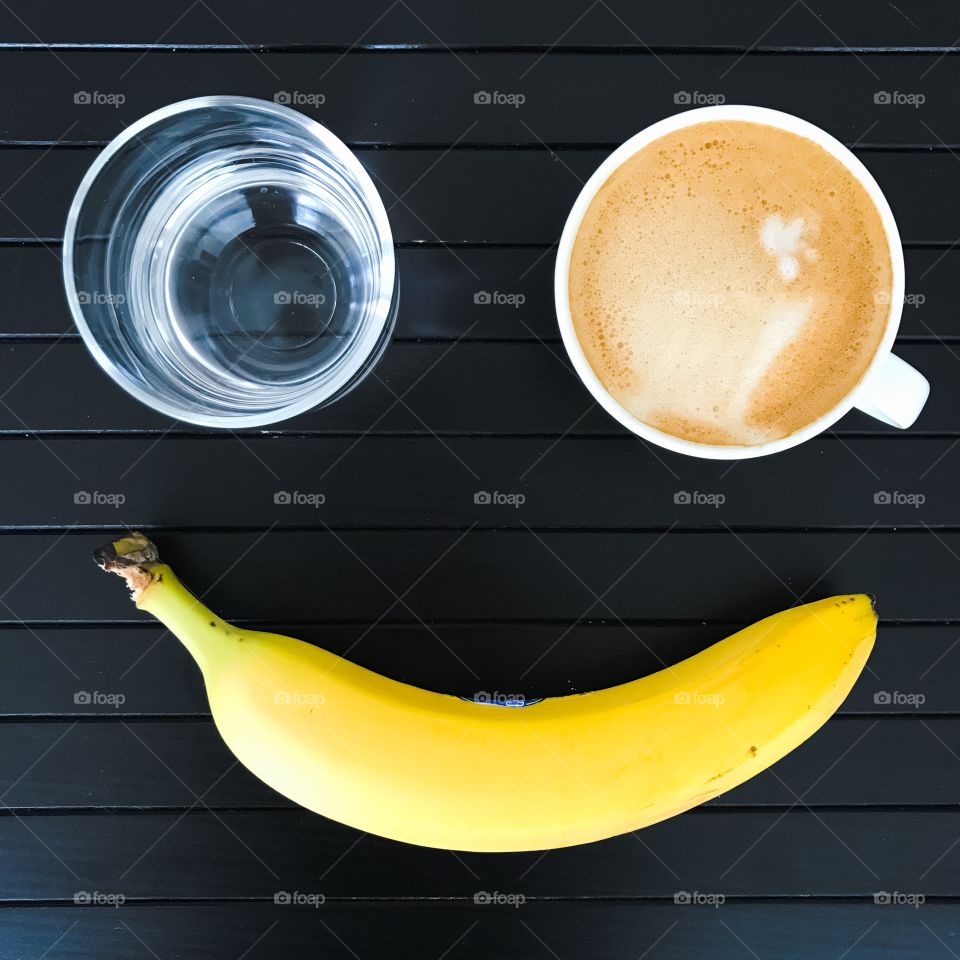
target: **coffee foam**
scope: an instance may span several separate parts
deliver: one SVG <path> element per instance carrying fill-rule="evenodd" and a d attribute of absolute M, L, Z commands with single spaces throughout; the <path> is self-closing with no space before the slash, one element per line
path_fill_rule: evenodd
<path fill-rule="evenodd" d="M 583 219 L 570 258 L 569 297 L 574 326 L 589 362 L 612 396 L 634 416 L 670 434 L 709 444 L 756 445 L 791 434 L 832 409 L 861 379 L 884 334 L 893 279 L 889 251 L 881 218 L 863 186 L 839 161 L 814 142 L 774 127 L 744 121 L 707 122 L 669 134 L 644 148 L 616 170 L 596 194 Z"/>

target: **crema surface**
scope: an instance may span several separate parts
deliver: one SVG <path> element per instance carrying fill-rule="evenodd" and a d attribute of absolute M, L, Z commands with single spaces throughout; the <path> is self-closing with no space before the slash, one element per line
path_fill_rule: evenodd
<path fill-rule="evenodd" d="M 569 298 L 575 328 L 590 364 L 611 395 L 635 417 L 670 434 L 698 443 L 756 445 L 789 435 L 831 410 L 861 379 L 883 338 L 890 304 L 892 272 L 888 242 L 880 215 L 863 186 L 837 159 L 811 140 L 770 126 L 746 121 L 711 121 L 671 133 L 642 149 L 614 172 L 589 205 L 574 243 L 569 274 Z"/>

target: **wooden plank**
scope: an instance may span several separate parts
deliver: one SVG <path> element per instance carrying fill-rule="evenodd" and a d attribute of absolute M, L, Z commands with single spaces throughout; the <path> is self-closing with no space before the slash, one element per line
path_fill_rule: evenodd
<path fill-rule="evenodd" d="M 546 248 L 461 248 L 453 252 L 440 248 L 418 247 L 397 250 L 402 289 L 396 332 L 396 339 L 543 340 L 558 341 L 553 296 L 554 251 Z M 0 269 L 6 281 L 0 289 L 0 336 L 76 336 L 61 290 L 60 247 L 0 245 Z M 960 323 L 954 300 L 953 278 L 960 265 L 960 251 L 945 249 L 909 249 L 905 251 L 908 282 L 907 302 L 901 325 L 901 340 L 957 340 L 960 336 Z M 485 303 L 479 293 L 514 295 L 515 300 Z"/>
<path fill-rule="evenodd" d="M 866 902 L 749 903 L 727 900 L 720 909 L 671 903 L 526 902 L 521 905 L 475 905 L 469 897 L 466 902 L 416 903 L 325 902 L 320 909 L 260 903 L 146 906 L 130 901 L 120 909 L 55 906 L 6 907 L 3 918 L 26 956 L 39 956 L 56 938 L 56 960 L 84 960 L 99 953 L 115 960 L 143 960 L 145 945 L 160 957 L 200 956 L 214 960 L 235 960 L 240 955 L 259 960 L 311 949 L 338 960 L 359 956 L 369 960 L 392 960 L 398 956 L 439 957 L 446 951 L 458 960 L 486 960 L 494 950 L 498 958 L 525 960 L 537 951 L 546 956 L 553 952 L 567 960 L 616 960 L 644 953 L 651 960 L 701 956 L 706 943 L 715 960 L 739 960 L 750 952 L 783 960 L 808 960 L 811 955 L 859 960 L 934 960 L 960 933 L 955 904 L 926 902 L 921 911 L 912 906 Z"/>
<path fill-rule="evenodd" d="M 732 471 L 729 462 L 665 455 L 631 438 L 560 439 L 408 438 L 224 437 L 214 442 L 198 438 L 84 439 L 9 437 L 3 441 L 4 464 L 12 477 L 0 513 L 4 525 L 161 526 L 182 528 L 300 526 L 436 528 L 440 527 L 636 529 L 754 527 L 796 528 L 813 526 L 960 527 L 960 504 L 955 495 L 956 439 L 907 436 L 893 444 L 889 438 L 822 438 Z M 169 496 L 173 489 L 189 490 L 190 496 Z"/>
<path fill-rule="evenodd" d="M 446 435 L 451 434 L 543 435 L 552 437 L 586 435 L 633 436 L 596 404 L 572 369 L 561 344 L 473 342 L 443 343 L 394 343 L 371 374 L 343 400 L 264 430 L 245 431 L 245 436 L 282 433 Z M 0 409 L 0 432 L 49 432 L 147 431 L 155 434 L 218 433 L 170 420 L 130 398 L 103 373 L 80 342 L 0 341 L 0 381 L 7 385 Z M 960 382 L 957 375 L 960 353 L 954 346 L 929 342 L 897 346 L 897 353 L 920 370 L 933 384 L 930 400 L 911 432 L 957 435 Z M 842 434 L 909 435 L 854 410 L 835 427 Z M 64 403 L 63 385 L 69 384 L 74 403 Z M 673 464 L 679 458 L 656 452 Z"/>
<path fill-rule="evenodd" d="M 880 6 L 861 0 L 824 9 L 795 5 L 780 11 L 759 0 L 717 6 L 707 2 L 638 6 L 626 0 L 613 0 L 588 8 L 573 0 L 519 6 L 506 0 L 452 6 L 440 0 L 419 0 L 391 5 L 369 0 L 357 0 L 349 5 L 318 3 L 305 8 L 292 0 L 278 0 L 267 8 L 216 0 L 197 5 L 187 0 L 171 0 L 129 16 L 129 8 L 117 0 L 102 0 L 85 16 L 66 0 L 37 5 L 25 0 L 13 0 L 0 19 L 8 43 L 83 43 L 194 44 L 324 46 L 422 45 L 430 48 L 532 45 L 559 49 L 597 45 L 643 49 L 647 46 L 729 45 L 765 49 L 789 44 L 815 47 L 956 45 L 960 24 L 955 8 L 932 0 L 920 0 Z"/>
<path fill-rule="evenodd" d="M 515 531 L 349 532 L 309 529 L 302 531 L 187 533 L 157 538 L 164 554 L 193 590 L 228 619 L 275 620 L 280 611 L 289 620 L 375 620 L 380 617 L 409 622 L 443 620 L 618 619 L 753 621 L 790 605 L 799 597 L 811 600 L 844 592 L 868 592 L 877 596 L 880 615 L 891 620 L 960 620 L 960 602 L 954 589 L 960 532 L 931 530 L 770 533 L 696 532 L 604 533 Z M 104 533 L 4 534 L 0 562 L 0 582 L 7 585 L 1 613 L 7 622 L 148 620 L 133 608 L 122 587 L 92 564 L 89 553 L 104 542 Z"/>
<path fill-rule="evenodd" d="M 49 808 L 188 808 L 202 795 L 203 805 L 214 809 L 294 807 L 292 802 L 274 792 L 236 762 L 210 720 L 125 722 L 118 718 L 110 722 L 8 722 L 0 724 L 0 789 L 5 808 L 38 811 Z M 710 802 L 710 807 L 789 806 L 802 800 L 804 806 L 916 806 L 952 804 L 960 788 L 960 762 L 954 749 L 960 742 L 960 718 L 843 718 L 832 719 L 812 738 L 768 770 Z M 910 776 L 891 776 L 888 761 L 892 757 L 910 757 Z M 82 691 L 105 700 L 124 695 L 118 691 Z M 722 707 L 710 707 L 718 721 L 722 721 Z M 877 687 L 868 676 L 864 685 Z"/>
<path fill-rule="evenodd" d="M 1 899 L 70 899 L 79 891 L 118 893 L 130 898 L 270 898 L 278 891 L 317 892 L 329 897 L 472 897 L 478 890 L 556 897 L 672 897 L 678 891 L 718 892 L 726 896 L 837 896 L 871 898 L 878 891 L 914 892 L 931 897 L 960 895 L 960 844 L 951 847 L 960 819 L 954 811 L 857 811 L 851 810 L 731 811 L 713 809 L 687 813 L 639 832 L 603 842 L 542 853 L 451 856 L 449 852 L 410 846 L 361 834 L 304 811 L 209 812 L 198 806 L 190 813 L 134 813 L 117 816 L 62 814 L 0 818 L 0 839 L 6 867 L 0 878 Z"/>
<path fill-rule="evenodd" d="M 516 150 L 364 149 L 357 154 L 378 184 L 390 213 L 395 239 L 402 242 L 427 241 L 505 243 L 550 243 L 556 241 L 581 185 L 608 154 L 610 150 Z M 0 150 L 0 182 L 10 184 L 0 215 L 0 237 L 29 239 L 62 237 L 67 211 L 80 180 L 97 153 L 96 149 L 37 148 Z M 960 196 L 955 189 L 957 161 L 947 149 L 919 154 L 907 150 L 863 151 L 859 154 L 889 198 L 904 241 L 953 243 L 960 210 Z"/>
<path fill-rule="evenodd" d="M 0 61 L 0 89 L 17 90 L 17 110 L 0 113 L 0 139 L 11 141 L 106 142 L 139 117 L 172 102 L 205 95 L 243 95 L 289 103 L 325 124 L 352 144 L 550 143 L 617 144 L 647 125 L 683 109 L 712 102 L 754 103 L 801 115 L 849 144 L 960 144 L 960 122 L 949 98 L 938 93 L 960 82 L 960 59 L 935 53 L 915 56 L 856 57 L 842 53 L 818 57 L 814 71 L 807 55 L 676 54 L 620 56 L 529 53 L 449 54 L 415 57 L 405 54 L 292 53 L 225 56 L 218 52 L 174 52 L 144 56 L 142 51 L 117 51 L 93 57 L 87 52 L 58 52 L 59 70 L 46 50 L 8 51 Z"/>
<path fill-rule="evenodd" d="M 527 697 L 557 696 L 607 687 L 642 676 L 690 656 L 734 631 L 739 624 L 695 623 L 622 625 L 612 620 L 605 623 L 517 623 L 408 625 L 396 623 L 339 624 L 271 623 L 259 627 L 305 639 L 390 677 L 436 691 L 458 695 L 478 690 L 519 692 Z M 32 716 L 68 718 L 207 715 L 206 695 L 191 658 L 179 642 L 160 627 L 148 623 L 132 628 L 109 626 L 94 628 L 7 627 L 0 632 L 6 667 L 0 674 L 0 703 L 3 717 Z M 840 709 L 841 714 L 923 716 L 960 712 L 960 691 L 954 679 L 960 657 L 960 627 L 934 624 L 908 625 L 882 623 L 868 667 Z M 115 705 L 91 696 L 86 703 L 75 703 L 77 692 L 123 693 L 124 703 Z M 923 703 L 910 702 L 903 694 L 922 694 Z M 889 702 L 876 702 L 882 692 L 890 693 Z"/>

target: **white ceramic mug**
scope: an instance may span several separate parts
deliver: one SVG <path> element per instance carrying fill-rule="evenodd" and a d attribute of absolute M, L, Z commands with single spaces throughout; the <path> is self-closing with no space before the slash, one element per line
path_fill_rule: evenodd
<path fill-rule="evenodd" d="M 688 455 L 714 459 L 740 459 L 762 456 L 791 448 L 829 428 L 854 407 L 894 427 L 907 428 L 915 422 L 929 395 L 929 384 L 923 375 L 891 352 L 901 318 L 905 285 L 903 254 L 898 230 L 890 207 L 870 172 L 844 145 L 818 127 L 786 113 L 748 105 L 725 105 L 696 109 L 659 121 L 628 140 L 608 157 L 585 184 L 568 217 L 560 240 L 555 270 L 555 300 L 561 336 L 575 369 L 596 400 L 619 422 L 638 435 L 665 448 Z M 568 295 L 570 256 L 584 215 L 595 195 L 617 168 L 643 148 L 670 133 L 702 122 L 723 120 L 761 123 L 797 134 L 815 142 L 843 164 L 864 187 L 880 215 L 889 246 L 892 269 L 892 289 L 885 333 L 867 370 L 851 391 L 833 408 L 813 422 L 783 438 L 755 446 L 717 445 L 690 441 L 668 434 L 636 418 L 610 395 L 587 360 L 573 324 Z"/>

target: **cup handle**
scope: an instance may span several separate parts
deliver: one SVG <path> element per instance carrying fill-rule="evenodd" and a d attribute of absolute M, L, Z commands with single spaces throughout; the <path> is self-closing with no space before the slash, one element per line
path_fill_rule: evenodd
<path fill-rule="evenodd" d="M 858 390 L 854 404 L 857 409 L 889 425 L 903 429 L 913 425 L 923 408 L 929 395 L 930 385 L 926 378 L 914 368 L 895 355 L 889 353 L 868 375 Z"/>

